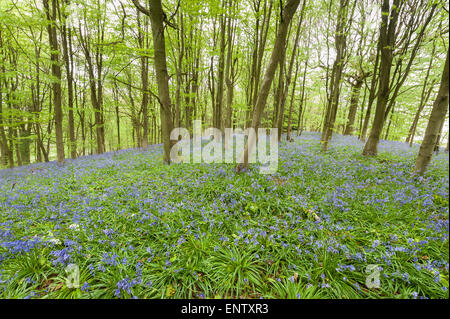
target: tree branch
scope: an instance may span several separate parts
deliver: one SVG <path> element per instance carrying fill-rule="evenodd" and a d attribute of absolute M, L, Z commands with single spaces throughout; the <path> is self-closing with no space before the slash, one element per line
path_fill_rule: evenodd
<path fill-rule="evenodd" d="M 133 3 L 139 11 L 140 11 L 144 14 L 150 17 L 150 10 L 147 9 L 139 3 L 139 0 L 132 0 Z"/>
<path fill-rule="evenodd" d="M 139 11 L 146 15 L 150 17 L 151 11 L 143 6 L 139 3 L 139 0 L 132 0 L 133 3 Z M 178 29 L 178 27 L 167 19 L 167 15 L 166 15 L 163 10 L 163 21 L 169 26 L 175 29 Z M 177 7 L 175 14 L 178 10 L 179 4 L 179 1 Z M 172 19 L 173 15 L 171 18 Z"/>

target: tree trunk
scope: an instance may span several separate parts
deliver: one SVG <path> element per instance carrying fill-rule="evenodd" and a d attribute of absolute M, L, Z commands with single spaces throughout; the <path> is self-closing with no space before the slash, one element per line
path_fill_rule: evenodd
<path fill-rule="evenodd" d="M 283 88 L 284 88 L 284 82 L 285 60 L 285 49 L 284 47 L 281 53 L 280 52 L 279 72 L 278 85 L 274 93 L 274 109 L 272 121 L 272 127 L 277 127 L 278 123 L 278 119 L 280 102 Z"/>
<path fill-rule="evenodd" d="M 3 114 L 3 110 L 2 108 L 3 104 L 3 100 L 2 81 L 0 81 L 0 125 L 1 155 L 2 155 L 1 159 L 1 163 L 5 166 L 7 166 L 9 161 L 10 155 L 10 150 L 8 146 L 8 142 L 7 137 L 5 131 L 6 120 Z M 3 45 L 1 29 L 0 32 L 0 49 Z M 2 64 L 2 68 L 1 71 L 4 75 L 5 71 L 4 67 Z M 10 162 L 8 166 L 13 167 L 13 163 Z"/>
<path fill-rule="evenodd" d="M 261 121 L 261 119 L 266 103 L 275 72 L 277 66 L 280 60 L 280 54 L 285 47 L 286 38 L 289 25 L 299 5 L 300 0 L 288 0 L 283 10 L 283 14 L 270 60 L 264 76 L 255 106 L 251 127 L 257 132 Z M 248 154 L 251 154 L 255 145 L 247 142 L 245 146 L 243 157 L 244 159 L 244 164 L 239 164 L 236 169 L 239 172 L 248 167 Z"/>
<path fill-rule="evenodd" d="M 113 86 L 112 95 L 113 93 L 113 98 L 115 106 L 116 125 L 117 131 L 117 142 L 118 142 L 117 146 L 117 150 L 120 150 L 121 146 L 120 126 L 120 122 L 119 105 L 118 89 L 116 80 L 114 78 Z"/>
<path fill-rule="evenodd" d="M 413 122 L 410 127 L 408 135 L 405 142 L 411 147 L 413 142 L 415 133 L 420 116 L 421 113 L 428 100 L 434 85 L 434 80 L 427 91 L 427 86 L 430 72 L 432 67 L 436 46 L 433 40 L 433 46 L 432 51 L 425 78 L 423 88 L 422 86 L 421 98 L 418 109 L 415 115 Z"/>
<path fill-rule="evenodd" d="M 233 90 L 235 74 L 237 59 L 233 60 L 233 45 L 234 39 L 235 29 L 232 24 L 232 20 L 231 16 L 232 12 L 232 0 L 229 0 L 229 16 L 227 26 L 227 43 L 228 41 L 226 64 L 226 76 L 227 100 L 225 120 L 225 128 L 231 128 L 232 109 L 233 95 L 234 94 Z"/>
<path fill-rule="evenodd" d="M 67 78 L 68 105 L 68 117 L 69 139 L 70 142 L 69 145 L 71 157 L 73 160 L 77 155 L 76 148 L 75 127 L 74 123 L 73 102 L 73 54 L 72 50 L 71 29 L 66 27 L 65 22 L 62 25 L 62 35 L 61 33 L 64 59 Z"/>
<path fill-rule="evenodd" d="M 308 68 L 308 66 L 309 54 L 305 62 L 305 67 L 303 75 L 302 84 L 302 88 L 301 97 L 299 105 L 298 117 L 297 128 L 297 136 L 300 136 L 301 132 L 301 128 L 300 130 L 301 124 L 302 114 L 304 110 L 304 104 L 303 104 L 305 100 L 304 98 L 305 96 L 305 86 L 306 76 Z"/>
<path fill-rule="evenodd" d="M 346 47 L 346 33 L 344 29 L 347 25 L 347 18 L 348 0 L 340 0 L 340 5 L 338 14 L 335 39 L 336 55 L 336 59 L 333 66 L 331 85 L 331 94 L 326 113 L 324 123 L 324 127 L 321 139 L 322 146 L 322 150 L 325 151 L 328 149 L 328 144 L 333 134 L 339 101 L 342 72 L 343 72 Z"/>
<path fill-rule="evenodd" d="M 216 107 L 214 117 L 215 121 L 213 126 L 222 130 L 223 128 L 223 123 L 222 119 L 223 115 L 222 113 L 223 105 L 224 81 L 225 57 L 225 50 L 226 44 L 225 40 L 226 34 L 226 22 L 225 15 L 223 12 L 220 18 L 220 49 L 218 70 L 218 74 L 217 95 Z M 225 0 L 223 0 L 222 9 L 226 8 L 225 7 Z M 231 45 L 230 43 L 227 45 Z"/>
<path fill-rule="evenodd" d="M 6 122 L 2 119 L 4 118 L 2 111 L 2 98 L 3 94 L 1 90 L 1 85 L 0 87 L 0 135 L 2 151 L 2 164 L 6 166 L 9 162 L 9 166 L 11 168 L 13 167 L 14 163 L 9 161 L 10 158 L 10 150 L 8 146 L 8 142 L 4 127 Z"/>
<path fill-rule="evenodd" d="M 251 124 L 251 114 L 252 108 L 254 109 L 257 100 L 258 94 L 259 82 L 261 71 L 262 61 L 264 54 L 267 37 L 270 24 L 270 20 L 272 12 L 273 4 L 273 0 L 270 0 L 268 9 L 266 0 L 263 13 L 263 19 L 261 27 L 259 25 L 259 1 L 258 4 L 254 9 L 256 14 L 255 35 L 255 46 L 253 54 L 252 70 L 250 80 L 250 86 L 249 84 L 250 91 L 249 95 L 250 99 L 248 107 L 246 114 L 246 127 L 249 127 Z"/>
<path fill-rule="evenodd" d="M 148 76 L 149 70 L 148 56 L 147 56 L 149 47 L 148 43 L 148 39 L 146 35 L 142 30 L 148 32 L 148 20 L 144 16 L 143 27 L 141 24 L 139 9 L 137 15 L 138 33 L 137 37 L 138 39 L 139 48 L 144 51 L 144 54 L 140 57 L 141 69 L 142 100 L 141 102 L 142 118 L 142 136 L 141 140 L 140 145 L 143 149 L 147 149 L 148 145 L 148 111 L 149 95 L 148 91 L 149 89 Z"/>
<path fill-rule="evenodd" d="M 306 2 L 307 1 L 303 1 L 299 21 L 297 27 L 293 48 L 291 57 L 288 70 L 286 76 L 286 81 L 284 89 L 281 94 L 282 94 L 280 104 L 280 112 L 278 120 L 278 140 L 281 141 L 283 131 L 284 119 L 284 113 L 286 101 L 292 77 L 292 72 L 295 59 L 297 56 L 297 51 L 301 28 L 303 20 L 305 10 L 304 10 Z"/>
<path fill-rule="evenodd" d="M 286 139 L 288 140 L 286 141 L 291 141 L 291 127 L 292 119 L 293 107 L 293 103 L 295 95 L 295 91 L 298 75 L 299 67 L 300 63 L 297 62 L 296 65 L 296 69 L 294 77 L 294 81 L 291 94 L 289 111 L 288 118 L 287 135 Z"/>
<path fill-rule="evenodd" d="M 80 44 L 84 53 L 87 64 L 87 68 L 89 81 L 91 101 L 94 111 L 94 120 L 96 133 L 97 151 L 98 155 L 106 152 L 104 131 L 103 106 L 103 86 L 102 81 L 103 73 L 102 75 L 103 57 L 103 46 L 95 45 L 95 61 L 93 60 L 90 47 L 90 41 L 91 32 L 85 31 L 85 35 L 84 37 L 80 25 L 79 29 Z M 97 20 L 97 41 L 104 41 L 104 29 L 100 29 L 100 20 Z M 95 71 L 94 68 L 94 62 L 95 62 Z"/>
<path fill-rule="evenodd" d="M 378 80 L 377 76 L 378 72 L 378 67 L 380 59 L 380 44 L 377 45 L 376 56 L 372 76 L 370 89 L 368 101 L 368 104 L 366 112 L 364 119 L 362 130 L 360 138 L 361 141 L 365 141 L 366 139 L 367 132 L 370 119 L 372 106 L 375 99 L 376 95 Z"/>
<path fill-rule="evenodd" d="M 180 45 L 178 52 L 178 60 L 175 64 L 176 70 L 176 86 L 175 105 L 176 109 L 175 110 L 175 126 L 180 128 L 181 122 L 181 97 L 182 75 L 182 70 L 184 54 L 185 49 L 184 46 L 184 30 L 183 13 L 179 12 L 179 30 L 177 31 L 178 41 Z"/>
<path fill-rule="evenodd" d="M 363 102 L 362 100 L 361 106 L 359 122 L 358 137 L 358 139 L 361 139 L 361 135 L 362 131 L 363 121 L 365 105 L 367 93 L 367 87 L 364 87 Z"/>
<path fill-rule="evenodd" d="M 443 121 L 442 121 L 440 126 L 438 135 L 436 139 L 436 143 L 434 148 L 434 152 L 438 155 L 440 150 L 440 143 L 441 141 L 443 128 L 445 120 L 445 116 Z"/>
<path fill-rule="evenodd" d="M 150 10 L 147 10 L 140 5 L 137 0 L 132 1 L 139 10 L 150 17 L 153 38 L 154 56 L 154 67 L 156 72 L 156 76 L 158 88 L 158 97 L 160 105 L 160 113 L 162 137 L 164 152 L 163 161 L 169 165 L 171 161 L 170 156 L 170 151 L 173 144 L 170 138 L 170 134 L 173 128 L 170 97 L 168 81 L 169 78 L 167 68 L 164 29 L 164 22 L 165 14 L 162 8 L 161 0 L 150 0 Z"/>
<path fill-rule="evenodd" d="M 386 129 L 386 133 L 384 139 L 387 140 L 388 140 L 390 129 L 392 123 L 393 115 L 394 115 L 395 103 L 394 104 L 392 107 L 392 109 L 390 113 L 391 115 L 389 120 L 388 125 Z"/>
<path fill-rule="evenodd" d="M 414 173 L 422 175 L 425 173 L 427 166 L 431 160 L 433 152 L 442 122 L 445 120 L 445 116 L 447 112 L 449 104 L 449 49 L 448 49 L 445 63 L 442 75 L 441 82 L 437 97 L 434 103 L 423 141 L 420 148 L 414 169 Z"/>
<path fill-rule="evenodd" d="M 379 79 L 379 86 L 375 116 L 369 138 L 366 143 L 363 151 L 363 155 L 376 155 L 378 143 L 381 135 L 384 123 L 386 106 L 389 98 L 389 85 L 395 39 L 395 33 L 400 7 L 399 9 L 400 0 L 394 0 L 392 9 L 390 11 L 389 0 L 383 0 L 382 10 L 382 19 L 379 40 L 379 46 L 381 50 L 380 72 Z"/>
<path fill-rule="evenodd" d="M 434 13 L 437 6 L 437 2 L 431 6 L 431 9 L 423 24 L 421 25 L 420 30 L 415 38 L 415 42 L 413 48 L 409 50 L 410 52 L 410 56 L 407 64 L 400 77 L 400 72 L 403 61 L 403 55 L 397 60 L 396 67 L 394 73 L 393 79 L 397 78 L 396 77 L 397 70 L 399 75 L 397 81 L 394 85 L 390 85 L 390 90 L 393 91 L 391 95 L 388 103 L 386 109 L 384 117 L 384 121 L 386 121 L 390 111 L 394 104 L 399 93 L 399 91 L 406 79 L 409 73 L 414 60 L 418 52 L 424 36 L 426 28 L 431 21 L 434 16 Z M 410 43 L 411 35 L 405 43 Z M 410 18 L 413 19 L 413 13 Z"/>
<path fill-rule="evenodd" d="M 57 152 L 57 159 L 59 163 L 63 163 L 65 159 L 63 139 L 63 130 L 62 123 L 63 119 L 62 106 L 61 83 L 61 68 L 59 64 L 58 47 L 56 27 L 57 0 L 52 0 L 52 10 L 50 13 L 49 0 L 43 0 L 45 10 L 48 22 L 47 28 L 51 52 L 52 67 L 51 65 L 52 75 L 56 80 L 53 80 L 52 86 L 53 94 L 53 99 L 55 119 L 56 144 Z"/>
<path fill-rule="evenodd" d="M 358 105 L 360 94 L 361 89 L 363 82 L 362 80 L 358 79 L 355 85 L 352 86 L 352 91 L 350 103 L 350 108 L 346 126 L 344 131 L 344 135 L 352 135 L 354 130 L 354 124 Z"/>

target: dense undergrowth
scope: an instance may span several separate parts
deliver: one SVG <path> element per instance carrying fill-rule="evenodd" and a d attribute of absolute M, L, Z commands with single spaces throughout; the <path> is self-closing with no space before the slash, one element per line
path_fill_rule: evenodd
<path fill-rule="evenodd" d="M 328 152 L 321 153 L 318 133 L 305 133 L 293 142 L 280 144 L 280 159 L 278 173 L 271 175 L 261 175 L 256 164 L 246 173 L 236 174 L 232 164 L 186 164 L 162 165 L 162 147 L 153 145 L 146 151 L 133 149 L 70 160 L 63 167 L 51 162 L 0 171 L 0 298 L 336 298 L 448 298 L 449 266 L 449 189 L 448 152 L 435 156 L 424 178 L 411 175 L 418 149 L 402 143 L 382 141 L 379 147 L 380 156 L 367 158 L 360 155 L 364 144 L 353 137 L 334 136 Z M 80 288 L 67 288 L 65 267 L 69 264 L 76 264 L 80 270 Z M 379 271 L 379 287 L 368 288 L 366 280 Z M 376 265 L 376 269 L 366 272 L 368 265 Z"/>

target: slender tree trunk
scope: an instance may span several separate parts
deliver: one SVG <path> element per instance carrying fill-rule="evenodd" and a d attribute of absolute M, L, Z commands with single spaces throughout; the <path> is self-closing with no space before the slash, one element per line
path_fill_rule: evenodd
<path fill-rule="evenodd" d="M 304 12 L 305 12 L 304 8 L 305 8 L 306 1 L 304 0 L 302 4 L 301 13 L 297 27 L 293 48 L 288 70 L 286 76 L 286 81 L 284 89 L 283 88 L 280 104 L 280 112 L 278 120 L 278 140 L 281 141 L 282 133 L 283 133 L 284 117 L 285 106 L 290 84 L 291 83 L 293 66 L 294 66 L 294 62 L 297 56 L 297 50 L 299 42 L 300 32 L 303 20 Z"/>
<path fill-rule="evenodd" d="M 89 80 L 91 102 L 94 110 L 94 114 L 97 148 L 97 153 L 101 154 L 106 151 L 105 140 L 104 118 L 103 113 L 103 85 L 102 80 L 104 76 L 103 73 L 103 46 L 99 45 L 95 45 L 95 51 L 91 52 L 91 30 L 85 30 L 84 35 L 81 29 L 81 23 L 80 25 L 78 34 L 80 38 L 80 44 L 84 53 L 87 64 L 87 68 Z M 100 43 L 104 41 L 105 28 L 101 26 L 101 19 L 96 19 L 96 26 L 97 30 L 96 35 L 98 43 Z M 98 6 L 96 10 L 101 10 Z"/>
<path fill-rule="evenodd" d="M 163 161 L 169 165 L 171 161 L 170 156 L 170 151 L 173 144 L 170 138 L 170 134 L 173 128 L 171 105 L 168 81 L 169 78 L 167 70 L 166 53 L 164 31 L 164 20 L 165 14 L 162 7 L 161 0 L 150 0 L 150 10 L 147 10 L 138 3 L 138 0 L 133 0 L 133 2 L 138 9 L 146 15 L 150 16 L 153 38 L 154 56 L 155 54 L 154 63 L 158 88 L 158 95 L 160 106 L 160 113 L 162 137 L 164 152 Z"/>
<path fill-rule="evenodd" d="M 18 166 L 22 166 L 23 165 L 21 157 L 21 154 L 19 149 L 18 136 L 17 131 L 18 130 L 14 129 L 12 131 L 14 143 L 17 163 Z"/>
<path fill-rule="evenodd" d="M 278 85 L 274 92 L 274 109 L 272 121 L 272 127 L 277 127 L 278 123 L 278 119 L 280 102 L 283 88 L 284 88 L 284 82 L 285 60 L 285 47 L 280 54 L 279 72 Z"/>
<path fill-rule="evenodd" d="M 15 166 L 14 157 L 14 135 L 12 127 L 12 120 L 10 120 L 9 123 L 10 124 L 8 130 L 9 149 L 9 156 L 8 160 L 9 164 L 9 167 L 12 168 Z M 19 162 L 18 165 L 20 166 Z"/>
<path fill-rule="evenodd" d="M 291 141 L 291 125 L 292 121 L 293 105 L 295 103 L 293 103 L 295 95 L 295 91 L 298 75 L 299 68 L 300 62 L 299 64 L 297 60 L 296 67 L 296 69 L 294 77 L 294 81 L 291 94 L 289 112 L 288 119 L 287 134 L 287 138 L 286 136 L 287 141 Z"/>
<path fill-rule="evenodd" d="M 348 5 L 348 0 L 340 0 L 340 5 L 338 14 L 335 41 L 335 45 L 337 53 L 333 68 L 331 84 L 331 94 L 327 109 L 327 112 L 325 116 L 323 133 L 321 138 L 322 150 L 325 151 L 328 149 L 328 144 L 333 134 L 339 102 L 341 79 L 344 65 L 346 46 L 346 35 L 345 28 L 347 27 Z"/>
<path fill-rule="evenodd" d="M 352 135 L 354 130 L 354 125 L 360 94 L 361 89 L 363 82 L 362 80 L 358 79 L 355 85 L 352 86 L 352 91 L 350 103 L 350 108 L 346 126 L 344 131 L 344 135 Z"/>
<path fill-rule="evenodd" d="M 237 59 L 233 60 L 233 45 L 235 29 L 232 24 L 232 20 L 231 16 L 232 12 L 232 0 L 229 0 L 229 14 L 227 26 L 227 40 L 228 44 L 227 48 L 226 67 L 226 76 L 227 100 L 225 122 L 225 128 L 231 128 L 232 109 L 233 95 L 234 77 L 235 67 Z"/>
<path fill-rule="evenodd" d="M 363 121 L 365 105 L 367 93 L 367 88 L 365 87 L 364 89 L 363 100 L 361 104 L 360 114 L 359 121 L 358 138 L 359 139 L 361 139 L 361 135 L 362 131 Z"/>
<path fill-rule="evenodd" d="M 252 124 L 251 127 L 257 132 L 266 103 L 275 72 L 276 68 L 280 61 L 280 54 L 284 49 L 289 25 L 299 5 L 300 0 L 288 0 L 283 10 L 283 14 L 276 38 L 275 44 L 261 85 L 253 114 Z M 239 172 L 248 167 L 248 154 L 253 152 L 254 144 L 247 141 L 243 154 L 244 162 L 243 164 L 239 164 L 236 169 Z"/>
<path fill-rule="evenodd" d="M 431 160 L 433 152 L 442 122 L 445 120 L 445 116 L 448 110 L 449 104 L 449 51 L 447 51 L 446 61 L 444 67 L 442 75 L 441 82 L 437 97 L 434 103 L 423 141 L 420 148 L 414 169 L 414 173 L 422 175 L 425 173 L 427 166 Z"/>
<path fill-rule="evenodd" d="M 432 51 L 425 78 L 423 88 L 422 86 L 421 99 L 419 105 L 412 124 L 411 125 L 408 135 L 405 142 L 411 147 L 413 142 L 415 133 L 420 116 L 421 113 L 428 100 L 434 85 L 434 80 L 431 84 L 429 89 L 427 91 L 427 85 L 434 58 L 435 50 L 436 46 L 433 40 L 433 46 Z"/>
<path fill-rule="evenodd" d="M 5 152 L 5 148 L 4 148 L 2 139 L 0 139 L 0 167 L 2 166 L 6 166 L 7 164 L 7 158 Z"/>
<path fill-rule="evenodd" d="M 3 165 L 7 166 L 9 161 L 10 155 L 10 150 L 8 146 L 8 142 L 7 137 L 5 132 L 6 120 L 4 115 L 3 114 L 3 100 L 2 81 L 0 81 L 0 135 L 2 156 L 1 160 Z M 3 46 L 3 43 L 1 29 L 0 31 L 0 48 L 4 47 Z M 1 71 L 4 75 L 5 71 L 4 65 L 2 62 L 2 67 Z M 9 165 L 12 169 L 13 163 L 10 162 Z"/>
<path fill-rule="evenodd" d="M 304 96 L 304 101 L 302 102 L 304 106 L 300 115 L 300 119 L 299 123 L 300 129 L 300 135 L 301 135 L 303 131 L 306 126 L 305 114 L 307 110 L 308 106 L 308 104 L 306 103 L 308 99 L 308 95 L 306 92 Z M 319 127 L 320 129 L 320 126 Z"/>
<path fill-rule="evenodd" d="M 140 59 L 141 65 L 141 73 L 142 95 L 142 100 L 141 104 L 142 112 L 142 140 L 141 147 L 146 150 L 148 146 L 148 114 L 149 92 L 148 94 L 149 86 L 148 80 L 149 66 L 147 52 L 149 48 L 146 33 L 142 32 L 142 27 L 141 25 L 139 11 L 138 12 L 138 42 L 141 49 L 145 50 L 146 53 L 142 55 Z M 148 32 L 148 20 L 144 18 L 143 29 Z"/>
<path fill-rule="evenodd" d="M 176 86 L 175 105 L 176 109 L 175 110 L 175 123 L 176 127 L 180 127 L 181 123 L 181 97 L 182 75 L 182 70 L 184 54 L 185 49 L 184 46 L 184 28 L 183 13 L 179 12 L 179 29 L 177 30 L 178 40 L 180 45 L 178 55 L 178 59 L 175 63 L 176 71 Z"/>
<path fill-rule="evenodd" d="M 434 16 L 434 13 L 438 3 L 432 5 L 428 15 L 424 22 L 421 26 L 417 36 L 416 36 L 414 45 L 410 52 L 410 57 L 404 71 L 402 72 L 402 76 L 399 75 L 398 80 L 396 84 L 391 86 L 393 91 L 387 104 L 387 105 L 384 117 L 384 121 L 386 121 L 390 111 L 394 104 L 399 93 L 399 91 L 406 79 L 410 71 L 413 62 L 418 52 L 424 36 L 428 25 L 431 21 Z M 402 59 L 399 59 L 397 63 L 401 65 Z M 400 68 L 396 68 L 396 70 L 400 70 Z M 395 79 L 395 72 L 394 77 Z"/>
<path fill-rule="evenodd" d="M 220 18 L 220 49 L 218 71 L 217 98 L 216 107 L 216 111 L 214 115 L 215 120 L 214 127 L 221 129 L 223 129 L 223 123 L 222 119 L 223 115 L 222 111 L 223 107 L 224 79 L 225 71 L 224 73 L 225 65 L 225 50 L 226 44 L 225 40 L 226 36 L 226 23 L 225 14 L 222 14 Z M 225 6 L 225 0 L 222 0 L 222 8 L 226 7 Z"/>
<path fill-rule="evenodd" d="M 52 9 L 50 13 L 49 0 L 43 0 L 45 10 L 48 22 L 47 31 L 48 29 L 49 41 L 50 45 L 52 66 L 51 65 L 52 75 L 56 80 L 53 80 L 52 86 L 53 94 L 53 100 L 55 115 L 56 149 L 57 147 L 57 159 L 59 163 L 63 163 L 65 159 L 63 139 L 63 130 L 62 123 L 63 119 L 62 106 L 61 83 L 61 68 L 59 62 L 59 54 L 56 26 L 57 0 L 52 0 Z"/>
<path fill-rule="evenodd" d="M 31 141 L 30 137 L 31 133 L 31 123 L 32 119 L 30 116 L 27 120 L 29 124 L 23 124 L 18 127 L 19 137 L 20 137 L 18 145 L 19 146 L 20 156 L 22 161 L 22 165 L 26 165 L 30 164 L 31 160 L 30 155 L 30 145 Z"/>
<path fill-rule="evenodd" d="M 440 143 L 441 141 L 443 128 L 445 120 L 445 116 L 444 115 L 444 120 L 441 122 L 438 135 L 436 139 L 436 143 L 434 148 L 434 152 L 438 155 L 440 150 Z"/>
<path fill-rule="evenodd" d="M 4 128 L 6 121 L 3 121 L 4 117 L 3 115 L 2 104 L 3 104 L 2 99 L 3 94 L 1 90 L 1 82 L 0 85 L 0 138 L 2 142 L 1 147 L 2 145 L 2 164 L 6 166 L 8 163 L 11 156 L 10 155 L 10 150 L 8 146 L 8 142 L 6 134 Z M 12 162 L 9 163 L 10 168 L 12 168 L 14 164 Z"/>
<path fill-rule="evenodd" d="M 121 149 L 121 145 L 120 126 L 120 122 L 119 105 L 118 90 L 116 81 L 114 81 L 113 85 L 113 95 L 115 106 L 116 123 L 117 131 L 117 135 L 118 143 L 117 150 L 119 150 Z"/>
<path fill-rule="evenodd" d="M 369 124 L 371 113 L 373 103 L 376 97 L 378 80 L 377 76 L 378 72 L 378 68 L 380 59 L 380 44 L 377 45 L 376 56 L 373 70 L 370 89 L 367 108 L 360 138 L 361 141 L 365 141 Z"/>
<path fill-rule="evenodd" d="M 388 140 L 390 130 L 391 126 L 394 113 L 395 105 L 395 103 L 392 107 L 392 109 L 390 113 L 391 115 L 389 120 L 388 125 L 386 129 L 386 133 L 384 139 L 387 140 Z"/>
<path fill-rule="evenodd" d="M 376 155 L 378 143 L 381 135 L 384 123 L 386 106 L 389 98 L 389 85 L 395 39 L 395 33 L 399 12 L 400 0 L 394 0 L 392 11 L 390 9 L 389 0 L 383 0 L 382 10 L 382 21 L 380 31 L 379 45 L 381 49 L 381 56 L 379 82 L 379 88 L 375 116 L 369 138 L 366 143 L 363 151 L 363 155 Z"/>
<path fill-rule="evenodd" d="M 75 159 L 77 155 L 76 148 L 75 127 L 74 123 L 73 102 L 73 54 L 72 50 L 71 29 L 66 26 L 65 21 L 62 25 L 62 36 L 61 34 L 64 59 L 67 79 L 68 105 L 68 117 L 69 139 L 70 143 L 69 144 L 71 158 Z"/>
<path fill-rule="evenodd" d="M 303 75 L 302 84 L 301 99 L 300 99 L 298 115 L 297 130 L 297 136 L 300 136 L 301 132 L 301 128 L 300 130 L 301 124 L 301 120 L 304 107 L 304 103 L 305 99 L 304 100 L 305 94 L 305 88 L 306 76 L 308 68 L 308 64 L 309 54 L 305 62 L 305 67 Z"/>
<path fill-rule="evenodd" d="M 253 54 L 253 58 L 251 78 L 250 85 L 250 100 L 249 107 L 246 113 L 246 127 L 249 127 L 251 124 L 251 115 L 252 107 L 254 111 L 254 109 L 257 99 L 259 92 L 259 81 L 261 72 L 262 62 L 266 45 L 268 32 L 270 24 L 270 20 L 272 12 L 273 4 L 273 0 L 270 0 L 268 9 L 267 6 L 267 2 L 265 1 L 264 9 L 263 14 L 263 19 L 261 27 L 259 27 L 259 5 L 255 8 L 255 12 L 257 15 L 255 27 L 255 46 Z"/>

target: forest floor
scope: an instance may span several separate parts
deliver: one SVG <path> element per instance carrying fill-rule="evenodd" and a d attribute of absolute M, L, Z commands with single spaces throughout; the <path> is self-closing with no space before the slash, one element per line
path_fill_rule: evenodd
<path fill-rule="evenodd" d="M 0 298 L 325 298 L 449 298 L 449 158 L 446 152 L 434 157 L 425 177 L 411 176 L 419 147 L 409 148 L 405 143 L 380 141 L 379 156 L 366 158 L 361 155 L 364 144 L 354 137 L 334 136 L 327 153 L 320 152 L 319 133 L 305 133 L 291 142 L 281 142 L 278 173 L 271 175 L 261 175 L 256 164 L 246 173 L 236 174 L 232 164 L 162 164 L 162 146 L 152 146 L 146 151 L 133 149 L 69 160 L 63 167 L 51 162 L 0 171 Z M 67 288 L 66 277 L 74 278 L 76 273 L 65 268 L 69 263 L 79 266 L 79 288 Z"/>

